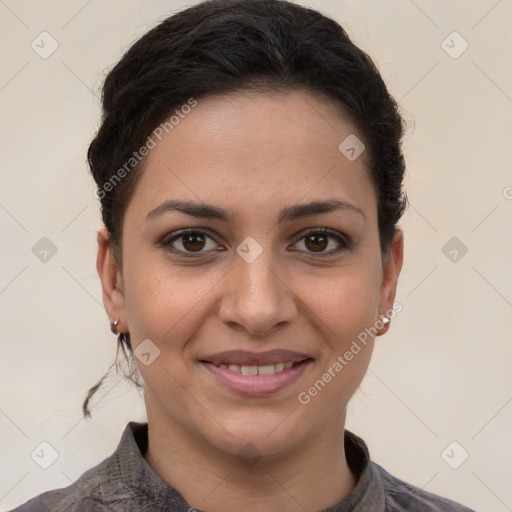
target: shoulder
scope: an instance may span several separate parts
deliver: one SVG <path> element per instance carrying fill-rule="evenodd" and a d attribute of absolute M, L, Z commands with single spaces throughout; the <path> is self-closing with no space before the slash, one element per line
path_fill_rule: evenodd
<path fill-rule="evenodd" d="M 407 511 L 424 512 L 475 512 L 470 508 L 438 495 L 426 491 L 393 476 L 376 463 L 371 462 L 372 469 L 374 473 L 380 481 L 385 498 L 385 508 L 386 512 L 403 512 Z"/>
<path fill-rule="evenodd" d="M 123 503 L 129 503 L 134 491 L 133 481 L 139 477 L 140 473 L 139 469 L 141 456 L 135 440 L 136 433 L 143 437 L 147 430 L 147 425 L 130 422 L 125 428 L 118 446 L 112 455 L 84 473 L 70 486 L 45 492 L 33 498 L 10 512 L 80 512 L 119 511 L 128 510 Z"/>
<path fill-rule="evenodd" d="M 89 470 L 70 486 L 45 492 L 33 498 L 11 511 L 12 512 L 86 512 L 94 510 L 102 510 L 101 505 L 100 479 L 108 463 L 108 458 L 106 460 Z"/>

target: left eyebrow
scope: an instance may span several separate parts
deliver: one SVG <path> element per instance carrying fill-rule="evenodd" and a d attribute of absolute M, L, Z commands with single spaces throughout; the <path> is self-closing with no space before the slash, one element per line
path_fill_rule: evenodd
<path fill-rule="evenodd" d="M 366 220 L 364 213 L 361 209 L 354 205 L 345 201 L 335 200 L 330 200 L 326 201 L 315 201 L 303 204 L 299 204 L 283 209 L 280 214 L 278 220 L 279 224 L 286 221 L 296 220 L 304 217 L 332 212 L 335 211 L 343 210 L 356 213 L 363 217 Z"/>
<path fill-rule="evenodd" d="M 164 213 L 170 211 L 178 211 L 194 217 L 221 220 L 226 222 L 233 221 L 235 217 L 234 213 L 228 211 L 214 205 L 189 201 L 171 200 L 167 200 L 148 213 L 146 217 L 146 220 L 159 216 Z M 277 220 L 279 224 L 306 217 L 316 215 L 337 211 L 343 211 L 353 212 L 361 216 L 366 220 L 364 212 L 356 206 L 348 202 L 333 199 L 325 201 L 314 201 L 309 203 L 299 204 L 282 209 Z"/>

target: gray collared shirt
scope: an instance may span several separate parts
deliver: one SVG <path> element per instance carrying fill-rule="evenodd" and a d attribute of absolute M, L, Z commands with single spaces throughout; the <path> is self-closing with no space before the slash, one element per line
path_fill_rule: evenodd
<path fill-rule="evenodd" d="M 45 492 L 10 512 L 193 512 L 198 510 L 190 506 L 175 489 L 161 479 L 147 463 L 144 458 L 148 442 L 147 424 L 131 422 L 125 428 L 119 444 L 114 453 L 96 466 L 84 473 L 78 480 L 68 487 Z M 358 479 L 357 485 L 345 500 L 321 512 L 475 512 L 470 509 L 449 500 L 420 489 L 394 477 L 370 459 L 368 448 L 363 440 L 350 432 L 345 431 L 344 443 L 348 464 Z"/>

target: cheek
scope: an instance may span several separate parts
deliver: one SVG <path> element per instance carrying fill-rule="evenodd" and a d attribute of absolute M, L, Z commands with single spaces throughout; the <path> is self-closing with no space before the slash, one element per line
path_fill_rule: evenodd
<path fill-rule="evenodd" d="M 198 277 L 192 272 L 170 272 L 170 265 L 155 264 L 142 266 L 132 265 L 126 267 L 125 284 L 126 311 L 132 346 L 137 356 L 137 346 L 144 340 L 149 339 L 159 348 L 158 357 L 146 367 L 142 359 L 137 361 L 139 371 L 145 383 L 146 395 L 157 397 L 173 396 L 173 410 L 181 410 L 184 418 L 193 412 L 189 410 L 190 405 L 184 397 L 182 387 L 190 386 L 193 373 L 192 363 L 184 357 L 188 341 L 197 333 L 198 326 L 202 325 L 207 310 L 206 305 L 211 291 L 218 281 L 215 276 L 203 275 Z"/>
<path fill-rule="evenodd" d="M 164 350 L 175 352 L 182 349 L 184 344 L 207 311 L 209 298 L 222 277 L 219 272 L 205 272 L 199 267 L 195 269 L 191 267 L 179 272 L 174 271 L 166 261 L 142 264 L 135 262 L 127 262 L 125 270 L 125 290 L 126 308 L 129 328 L 134 347 L 142 340 L 148 338 Z"/>
<path fill-rule="evenodd" d="M 315 285 L 311 288 L 311 277 L 306 278 L 301 288 L 305 291 L 301 295 L 307 297 L 306 304 L 314 314 L 309 317 L 317 319 L 319 329 L 324 332 L 332 347 L 343 348 L 349 339 L 355 337 L 367 327 L 373 324 L 378 316 L 379 290 L 379 274 L 377 268 L 365 265 L 345 267 L 335 275 L 320 277 L 316 276 L 313 280 Z"/>
<path fill-rule="evenodd" d="M 340 414 L 344 413 L 347 404 L 361 383 L 369 365 L 373 349 L 373 338 L 365 329 L 373 325 L 376 319 L 378 300 L 378 292 L 374 276 L 367 270 L 366 274 L 353 273 L 325 283 L 323 290 L 310 296 L 308 304 L 311 308 L 313 314 L 309 313 L 309 318 L 316 323 L 316 327 L 324 341 L 322 358 L 313 376 L 300 391 L 297 397 L 300 406 L 311 415 L 324 418 L 324 422 L 336 421 Z"/>

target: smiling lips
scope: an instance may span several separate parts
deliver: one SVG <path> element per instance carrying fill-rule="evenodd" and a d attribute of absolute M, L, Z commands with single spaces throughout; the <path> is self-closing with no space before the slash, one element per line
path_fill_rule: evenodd
<path fill-rule="evenodd" d="M 280 349 L 257 353 L 242 351 L 228 351 L 215 354 L 204 358 L 200 361 L 218 380 L 233 391 L 243 394 L 256 395 L 273 393 L 282 389 L 297 380 L 312 360 L 311 355 Z"/>

